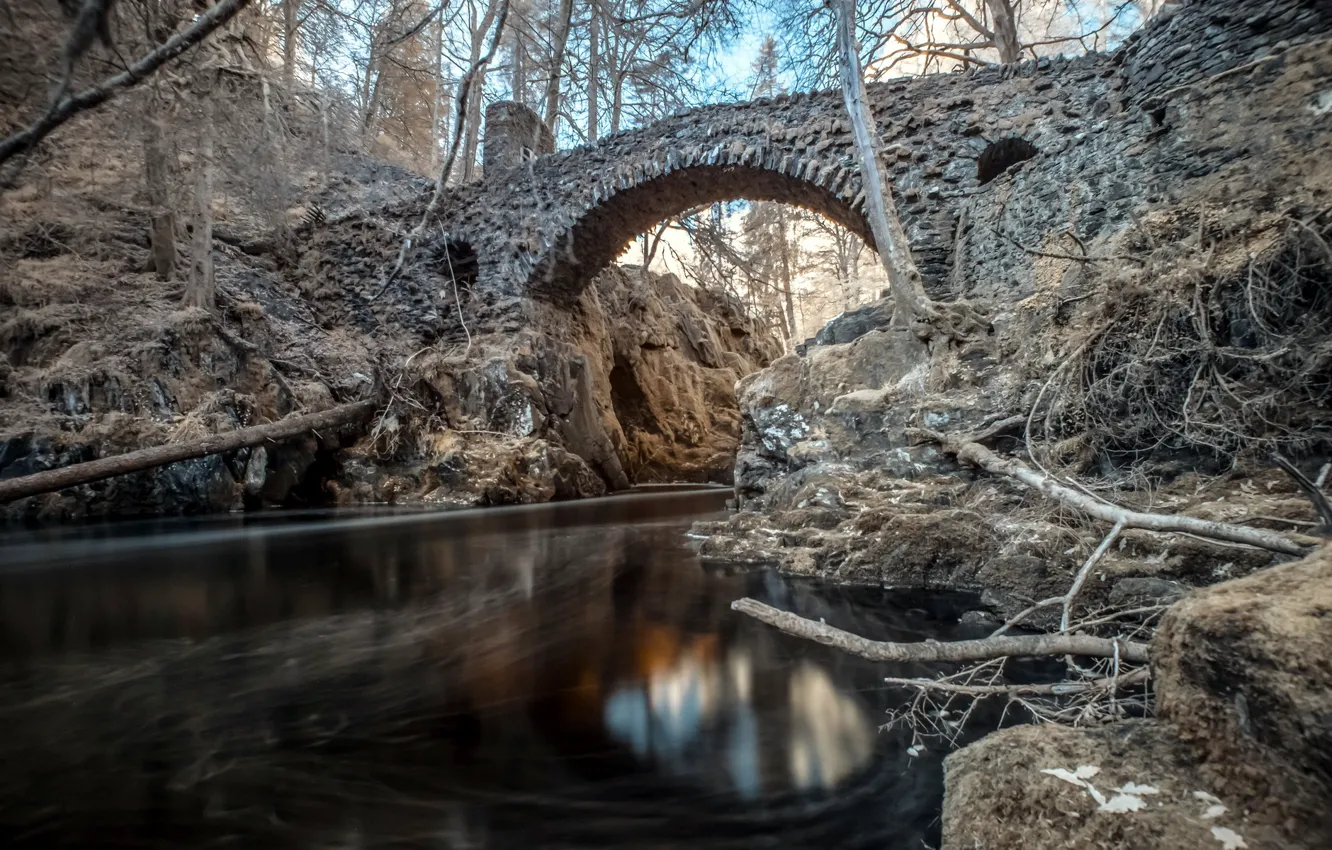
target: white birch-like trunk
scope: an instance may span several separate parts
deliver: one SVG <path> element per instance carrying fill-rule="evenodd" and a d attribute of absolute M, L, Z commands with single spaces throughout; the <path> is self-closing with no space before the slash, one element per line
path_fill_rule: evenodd
<path fill-rule="evenodd" d="M 852 127 L 865 197 L 865 209 L 877 250 L 883 263 L 895 302 L 893 325 L 904 326 L 927 313 L 929 299 L 925 295 L 921 277 L 892 198 L 891 190 L 881 166 L 881 142 L 870 106 L 860 65 L 855 37 L 855 0 L 832 0 L 837 18 L 837 42 L 844 99 Z"/>
<path fill-rule="evenodd" d="M 1021 61 L 1021 47 L 1018 37 L 1014 10 L 1009 0 L 986 0 L 986 6 L 989 12 L 990 22 L 995 47 L 999 53 L 1001 64 L 1011 64 Z"/>

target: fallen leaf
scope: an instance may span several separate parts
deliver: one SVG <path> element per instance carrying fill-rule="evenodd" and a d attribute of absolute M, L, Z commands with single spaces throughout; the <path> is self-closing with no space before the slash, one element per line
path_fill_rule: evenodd
<path fill-rule="evenodd" d="M 1217 840 L 1221 842 L 1223 850 L 1240 850 L 1240 848 L 1247 848 L 1247 845 L 1241 836 L 1231 829 L 1223 827 L 1212 827 L 1211 833 Z"/>
<path fill-rule="evenodd" d="M 1123 794 L 1134 795 L 1155 795 L 1160 793 L 1159 789 L 1153 786 L 1129 782 L 1115 790 Z"/>
<path fill-rule="evenodd" d="M 1079 777 L 1075 773 L 1063 768 L 1056 768 L 1052 769 L 1044 769 L 1039 772 L 1050 775 L 1076 786 L 1085 788 L 1088 785 Z"/>
<path fill-rule="evenodd" d="M 1120 793 L 1098 807 L 1099 811 L 1118 813 L 1124 813 L 1142 810 L 1146 805 L 1142 798 L 1134 795 Z"/>

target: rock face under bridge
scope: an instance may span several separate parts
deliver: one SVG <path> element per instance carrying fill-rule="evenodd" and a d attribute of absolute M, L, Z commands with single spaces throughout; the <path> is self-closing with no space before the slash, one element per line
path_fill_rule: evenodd
<path fill-rule="evenodd" d="M 1180 164 L 1168 157 L 1171 104 L 1183 87 L 1328 29 L 1315 0 L 1237 0 L 1223 4 L 1193 2 L 1153 21 L 1117 52 L 1069 60 L 1050 59 L 976 72 L 906 79 L 869 86 L 869 91 L 905 226 L 928 286 L 938 293 L 969 279 L 987 295 L 1022 287 L 1022 262 L 957 268 L 954 247 L 959 238 L 1010 240 L 1033 247 L 1050 229 L 1073 227 L 1080 239 L 1095 238 L 1124 221 L 1131 206 L 1146 200 Z M 455 256 L 476 257 L 478 287 L 495 297 L 535 293 L 559 300 L 576 294 L 637 235 L 656 223 L 700 204 L 739 198 L 796 204 L 823 214 L 863 236 L 868 234 L 861 181 L 840 93 L 824 92 L 702 108 L 586 146 L 487 175 L 483 182 L 454 191 L 434 231 Z M 1034 149 L 1037 155 L 1022 169 L 1036 175 L 1031 181 L 1015 175 L 982 183 L 977 163 L 991 145 L 1018 138 L 1027 142 L 985 162 L 991 171 Z"/>

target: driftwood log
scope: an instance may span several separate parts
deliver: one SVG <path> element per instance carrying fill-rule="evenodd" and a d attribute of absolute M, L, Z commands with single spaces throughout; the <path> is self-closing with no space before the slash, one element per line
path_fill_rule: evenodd
<path fill-rule="evenodd" d="M 305 433 L 360 421 L 368 417 L 376 407 L 376 401 L 367 400 L 346 404 L 316 413 L 291 416 L 275 422 L 208 436 L 199 439 L 153 447 L 0 481 L 0 503 L 45 493 L 186 460 L 295 437 Z"/>

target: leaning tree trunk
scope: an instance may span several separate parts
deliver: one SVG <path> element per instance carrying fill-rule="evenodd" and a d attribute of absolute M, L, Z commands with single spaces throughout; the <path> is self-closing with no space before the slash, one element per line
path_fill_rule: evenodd
<path fill-rule="evenodd" d="M 837 39 L 843 95 L 853 131 L 857 157 L 860 167 L 866 210 L 875 244 L 884 266 L 895 302 L 893 324 L 903 326 L 929 313 L 929 300 L 924 291 L 921 277 L 892 198 L 891 190 L 881 167 L 881 141 L 877 131 L 860 65 L 855 37 L 855 0 L 833 0 L 837 19 Z"/>
<path fill-rule="evenodd" d="M 213 233 L 213 215 L 214 129 L 212 93 L 207 91 L 201 99 L 202 117 L 199 146 L 196 155 L 195 202 L 191 225 L 190 271 L 183 302 L 186 307 L 200 307 L 211 311 L 215 304 L 215 283 L 212 251 Z"/>

